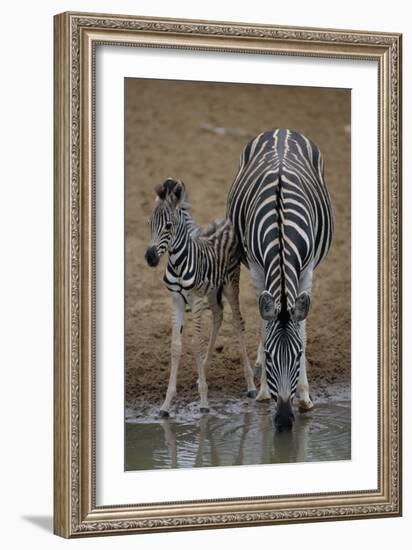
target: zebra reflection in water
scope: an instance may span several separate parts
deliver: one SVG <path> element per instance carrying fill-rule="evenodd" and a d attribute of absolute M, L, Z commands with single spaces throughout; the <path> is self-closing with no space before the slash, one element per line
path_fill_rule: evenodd
<path fill-rule="evenodd" d="M 162 459 L 164 467 L 179 468 L 218 466 L 304 462 L 308 461 L 309 436 L 311 421 L 311 417 L 302 417 L 293 431 L 279 433 L 273 431 L 273 421 L 269 407 L 265 408 L 256 417 L 256 412 L 246 412 L 228 421 L 209 415 L 204 415 L 200 417 L 197 423 L 191 426 L 190 432 L 185 438 L 179 431 L 179 425 L 169 418 L 162 419 L 161 423 L 164 435 L 164 440 L 170 460 Z"/>

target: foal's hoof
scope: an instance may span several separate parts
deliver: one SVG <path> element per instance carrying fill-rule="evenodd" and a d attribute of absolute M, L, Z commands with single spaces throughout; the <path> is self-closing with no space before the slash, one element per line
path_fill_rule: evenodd
<path fill-rule="evenodd" d="M 162 418 L 166 418 L 170 416 L 169 412 L 166 410 L 161 409 L 159 412 L 159 417 Z"/>
<path fill-rule="evenodd" d="M 247 397 L 250 398 L 256 398 L 257 394 L 257 390 L 251 390 L 247 392 Z"/>
<path fill-rule="evenodd" d="M 200 410 L 201 413 L 209 413 L 210 411 L 211 410 L 207 407 L 201 407 Z"/>

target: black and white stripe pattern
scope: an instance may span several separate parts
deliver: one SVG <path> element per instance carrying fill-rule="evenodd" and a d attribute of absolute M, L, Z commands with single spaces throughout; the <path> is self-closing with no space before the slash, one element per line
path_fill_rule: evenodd
<path fill-rule="evenodd" d="M 242 261 L 251 268 L 258 293 L 262 293 L 261 314 L 267 322 L 264 346 L 265 350 L 267 379 L 271 395 L 276 398 L 281 394 L 285 400 L 293 397 L 298 382 L 300 358 L 303 347 L 299 324 L 307 314 L 313 270 L 326 255 L 332 241 L 333 223 L 330 200 L 323 176 L 323 159 L 317 146 L 300 133 L 285 129 L 263 132 L 245 146 L 241 157 L 239 170 L 228 196 L 227 215 L 232 221 L 241 245 Z M 302 291 L 307 291 L 307 299 L 302 295 Z M 265 306 L 269 307 L 269 313 L 265 315 Z"/>
<path fill-rule="evenodd" d="M 151 242 L 146 252 L 146 260 L 150 266 L 156 266 L 164 253 L 168 252 L 168 262 L 163 281 L 172 294 L 173 307 L 172 314 L 171 371 L 167 393 L 160 412 L 164 416 L 168 415 L 170 404 L 176 393 L 176 381 L 182 346 L 181 336 L 183 328 L 186 305 L 191 308 L 193 320 L 193 335 L 192 342 L 199 374 L 198 382 L 201 413 L 208 410 L 206 373 L 211 360 L 216 340 L 223 318 L 222 293 L 231 305 L 233 326 L 238 337 L 239 347 L 249 397 L 256 397 L 256 391 L 244 341 L 244 327 L 239 306 L 240 251 L 235 230 L 228 219 L 212 223 L 205 231 L 201 231 L 193 221 L 184 184 L 179 180 L 168 179 L 157 190 L 157 201 L 149 220 L 151 231 Z M 208 300 L 212 313 L 212 328 L 206 352 L 202 351 L 201 334 L 201 321 L 204 297 Z"/>
<path fill-rule="evenodd" d="M 300 357 L 302 353 L 302 343 L 299 337 L 299 333 L 295 329 L 293 323 L 282 323 L 270 323 L 267 328 L 266 348 L 265 353 L 267 357 L 266 364 L 274 363 L 278 368 L 267 369 L 267 382 L 273 396 L 282 395 L 295 395 L 299 372 Z"/>
<path fill-rule="evenodd" d="M 150 222 L 152 242 L 156 244 L 157 252 L 160 257 L 166 250 L 170 253 L 164 277 L 164 282 L 170 291 L 179 292 L 187 303 L 187 293 L 192 290 L 199 291 L 206 295 L 213 290 L 222 288 L 238 265 L 239 261 L 239 252 L 236 234 L 231 223 L 228 219 L 211 223 L 204 232 L 194 223 L 183 182 L 169 179 L 158 192 L 158 202 L 151 215 Z M 178 201 L 174 198 L 177 189 L 182 189 Z"/>

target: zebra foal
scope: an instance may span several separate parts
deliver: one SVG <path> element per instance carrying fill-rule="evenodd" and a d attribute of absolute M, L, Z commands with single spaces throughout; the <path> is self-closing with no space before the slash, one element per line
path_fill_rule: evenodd
<path fill-rule="evenodd" d="M 227 204 L 227 217 L 232 221 L 240 244 L 242 261 L 249 267 L 257 295 L 261 320 L 261 341 L 258 351 L 257 365 L 262 365 L 261 384 L 257 400 L 274 398 L 277 402 L 274 425 L 280 430 L 292 428 L 294 419 L 292 404 L 297 390 L 299 394 L 299 407 L 301 411 L 308 411 L 314 406 L 310 398 L 306 370 L 305 348 L 306 344 L 306 320 L 309 310 L 313 271 L 326 255 L 330 247 L 333 233 L 333 219 L 330 198 L 323 178 L 323 159 L 318 147 L 302 134 L 284 128 L 262 133 L 248 143 L 242 153 L 238 172 L 229 192 Z"/>
<path fill-rule="evenodd" d="M 168 261 L 164 277 L 165 284 L 171 293 L 173 303 L 172 316 L 171 365 L 169 382 L 166 396 L 160 411 L 160 416 L 168 416 L 171 403 L 176 394 L 177 374 L 181 355 L 184 320 L 186 305 L 190 307 L 193 317 L 193 337 L 192 342 L 197 364 L 201 412 L 209 412 L 207 393 L 208 388 L 206 378 L 207 370 L 210 364 L 216 340 L 223 318 L 222 293 L 231 306 L 234 330 L 237 336 L 249 397 L 256 397 L 256 391 L 244 341 L 244 328 L 239 306 L 239 288 L 240 266 L 238 242 L 231 222 L 227 219 L 210 225 L 206 231 L 202 232 L 193 220 L 185 186 L 181 180 L 167 179 L 157 190 L 156 204 L 149 218 L 151 241 L 145 255 L 148 265 L 153 267 L 157 266 L 163 254 L 168 253 Z M 204 352 L 201 340 L 201 320 L 205 296 L 211 308 L 213 323 L 206 352 Z"/>

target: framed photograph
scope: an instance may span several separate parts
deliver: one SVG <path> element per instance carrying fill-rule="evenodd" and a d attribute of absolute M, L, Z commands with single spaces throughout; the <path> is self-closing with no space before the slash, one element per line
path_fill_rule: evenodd
<path fill-rule="evenodd" d="M 54 532 L 62 537 L 261 525 L 401 515 L 401 39 L 400 34 L 77 13 L 55 15 L 55 217 Z"/>

